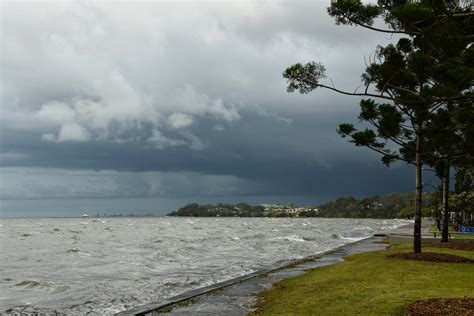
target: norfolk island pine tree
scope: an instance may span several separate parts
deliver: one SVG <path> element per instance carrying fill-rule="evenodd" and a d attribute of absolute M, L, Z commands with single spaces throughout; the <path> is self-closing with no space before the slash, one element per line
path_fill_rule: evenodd
<path fill-rule="evenodd" d="M 348 135 L 356 146 L 364 146 L 382 154 L 382 161 L 387 165 L 399 159 L 415 165 L 416 182 L 415 199 L 414 252 L 421 253 L 422 164 L 431 159 L 424 148 L 425 126 L 439 110 L 449 108 L 448 105 L 463 103 L 472 104 L 472 72 L 473 49 L 471 44 L 473 39 L 472 4 L 466 1 L 395 1 L 379 0 L 377 4 L 363 4 L 359 1 L 349 0 L 332 1 L 328 13 L 336 19 L 336 23 L 359 26 L 378 32 L 403 35 L 396 45 L 378 46 L 373 58 L 362 77 L 366 89 L 362 92 L 347 92 L 319 82 L 326 77 L 326 69 L 321 63 L 311 62 L 303 65 L 298 63 L 286 69 L 282 75 L 288 80 L 288 92 L 297 90 L 304 95 L 318 88 L 328 89 L 346 95 L 368 97 L 373 98 L 360 101 L 361 111 L 359 119 L 370 123 L 374 128 L 359 131 L 351 124 L 341 124 L 338 131 L 344 137 Z M 374 27 L 374 20 L 382 16 L 386 24 L 386 29 Z M 389 103 L 376 103 L 374 99 L 384 101 Z M 457 71 L 463 75 L 455 75 Z M 399 148 L 394 150 L 394 145 Z"/>

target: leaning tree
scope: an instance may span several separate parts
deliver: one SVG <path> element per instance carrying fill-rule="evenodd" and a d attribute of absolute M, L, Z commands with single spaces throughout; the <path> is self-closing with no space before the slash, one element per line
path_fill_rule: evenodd
<path fill-rule="evenodd" d="M 433 149 L 424 145 L 430 131 L 427 127 L 434 118 L 439 118 L 444 113 L 451 115 L 457 109 L 459 104 L 472 104 L 472 90 L 474 50 L 472 44 L 474 26 L 472 22 L 472 3 L 462 1 L 425 1 L 379 0 L 377 4 L 364 4 L 360 1 L 350 0 L 332 1 L 328 11 L 335 19 L 337 24 L 360 26 L 373 31 L 387 33 L 399 36 L 397 43 L 377 47 L 362 76 L 364 91 L 348 92 L 323 82 L 326 77 L 326 69 L 321 63 L 311 62 L 304 64 L 298 63 L 287 68 L 282 75 L 288 80 L 288 91 L 292 92 L 297 90 L 304 95 L 318 88 L 328 89 L 345 95 L 364 97 L 360 102 L 361 111 L 359 117 L 361 121 L 367 122 L 373 127 L 358 130 L 351 124 L 340 124 L 338 131 L 343 137 L 348 136 L 356 146 L 365 146 L 381 154 L 383 162 L 388 165 L 397 160 L 401 160 L 415 165 L 416 179 L 415 200 L 414 252 L 421 253 L 422 166 L 429 161 L 434 161 Z M 448 147 L 432 140 L 432 146 L 438 146 L 438 152 L 449 151 Z M 385 27 L 377 27 L 374 22 L 382 17 L 385 22 Z M 452 124 L 448 126 L 440 126 L 441 130 L 447 131 L 453 128 Z"/>

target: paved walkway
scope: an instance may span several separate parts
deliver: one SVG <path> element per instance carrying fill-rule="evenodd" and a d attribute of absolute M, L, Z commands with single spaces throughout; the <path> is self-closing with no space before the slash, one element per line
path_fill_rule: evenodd
<path fill-rule="evenodd" d="M 251 312 L 256 302 L 256 294 L 270 288 L 272 284 L 283 279 L 299 275 L 309 270 L 319 267 L 334 264 L 342 261 L 345 256 L 357 253 L 386 249 L 387 244 L 382 242 L 385 237 L 373 237 L 340 247 L 317 256 L 294 262 L 280 263 L 269 269 L 192 291 L 167 299 L 123 312 L 117 315 L 171 315 L 175 316 L 182 315 L 210 315 L 241 316 Z"/>
<path fill-rule="evenodd" d="M 387 233 L 389 240 L 390 244 L 411 243 L 413 242 L 413 224 L 402 226 L 403 227 L 396 228 Z M 429 226 L 433 223 L 427 220 L 422 220 L 421 229 L 421 235 L 425 242 L 436 241 L 433 237 L 428 231 Z"/>
<path fill-rule="evenodd" d="M 409 224 L 411 225 L 408 225 L 397 228 L 394 229 L 389 232 L 388 233 L 389 236 L 393 235 L 408 236 L 413 236 L 413 224 Z M 429 236 L 428 229 L 431 223 L 430 221 L 426 220 L 422 220 L 421 226 L 422 236 Z"/>

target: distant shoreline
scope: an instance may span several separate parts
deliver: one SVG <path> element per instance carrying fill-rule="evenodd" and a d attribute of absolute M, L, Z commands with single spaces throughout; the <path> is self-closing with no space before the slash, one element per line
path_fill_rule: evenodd
<path fill-rule="evenodd" d="M 300 217 L 282 216 L 278 217 L 266 216 L 242 216 L 238 217 L 234 216 L 184 216 L 170 215 L 166 215 L 148 216 L 135 216 L 131 217 L 127 216 L 119 217 L 93 217 L 83 218 L 79 216 L 66 216 L 62 217 L 58 216 L 54 216 L 28 217 L 10 217 L 6 216 L 4 217 L 0 216 L 0 220 L 5 219 L 81 219 L 85 220 L 90 219 L 130 219 L 137 218 L 135 219 L 148 218 L 227 218 L 241 218 L 245 219 L 260 218 L 285 219 L 289 218 L 298 219 L 316 218 L 327 219 L 381 219 L 392 220 L 398 218 L 385 218 L 351 217 Z"/>
<path fill-rule="evenodd" d="M 327 203 L 314 206 L 299 206 L 293 203 L 285 205 L 277 204 L 272 204 L 250 205 L 246 203 L 230 204 L 205 204 L 191 203 L 184 206 L 177 210 L 166 215 L 171 216 L 204 217 L 267 217 L 272 218 L 287 217 L 294 217 L 341 218 L 362 218 L 385 219 L 410 219 L 414 217 L 414 196 L 412 192 L 406 193 L 393 193 L 368 197 L 360 199 L 353 197 L 341 197 Z M 431 217 L 433 211 L 436 207 L 435 199 L 428 195 L 426 195 L 423 205 L 422 215 L 425 217 Z"/>

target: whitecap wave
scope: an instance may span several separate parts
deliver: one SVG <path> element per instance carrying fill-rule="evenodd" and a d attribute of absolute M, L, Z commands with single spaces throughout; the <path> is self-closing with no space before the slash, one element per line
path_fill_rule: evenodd
<path fill-rule="evenodd" d="M 291 235 L 289 236 L 282 236 L 269 239 L 272 240 L 284 240 L 292 242 L 305 242 L 305 239 L 297 235 Z"/>

